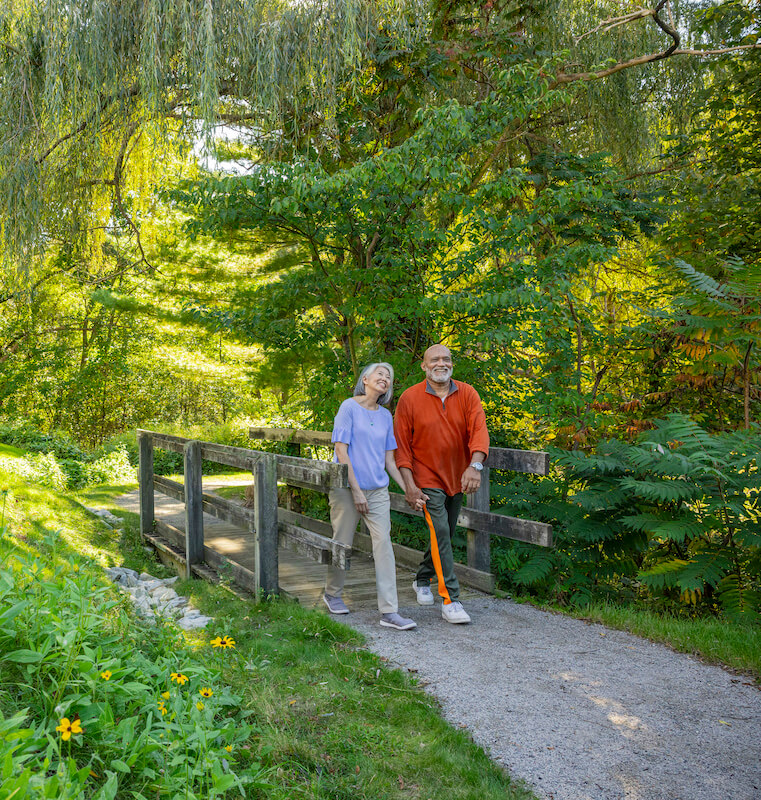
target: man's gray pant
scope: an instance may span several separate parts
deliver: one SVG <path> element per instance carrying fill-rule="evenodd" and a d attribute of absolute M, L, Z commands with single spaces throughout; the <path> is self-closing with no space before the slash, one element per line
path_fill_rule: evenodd
<path fill-rule="evenodd" d="M 452 537 L 455 533 L 457 521 L 463 498 L 462 492 L 450 497 L 443 490 L 435 488 L 422 488 L 423 493 L 429 497 L 424 510 L 424 515 L 430 534 L 430 544 L 418 569 L 416 576 L 417 586 L 429 585 L 434 576 L 438 578 L 438 591 L 445 604 L 458 600 L 460 588 L 454 569 L 454 561 L 452 549 Z"/>

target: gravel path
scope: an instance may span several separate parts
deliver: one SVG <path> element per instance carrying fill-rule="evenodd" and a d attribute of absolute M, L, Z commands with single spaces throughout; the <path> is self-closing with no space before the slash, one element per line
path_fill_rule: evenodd
<path fill-rule="evenodd" d="M 441 620 L 439 607 L 399 609 L 419 622 L 416 631 L 401 632 L 378 627 L 378 612 L 356 611 L 341 620 L 367 635 L 370 648 L 394 664 L 416 672 L 428 691 L 438 698 L 450 723 L 467 727 L 477 742 L 514 776 L 526 780 L 540 797 L 552 800 L 761 800 L 761 692 L 746 679 L 635 636 L 493 597 L 481 596 L 467 600 L 466 608 L 473 618 L 472 625 L 451 625 Z"/>

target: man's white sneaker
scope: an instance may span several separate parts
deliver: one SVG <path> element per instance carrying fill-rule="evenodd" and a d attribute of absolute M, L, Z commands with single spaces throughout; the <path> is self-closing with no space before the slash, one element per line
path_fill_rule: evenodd
<path fill-rule="evenodd" d="M 418 605 L 425 606 L 434 605 L 434 596 L 429 586 L 418 586 L 417 581 L 413 581 L 412 586 L 416 593 Z"/>
<path fill-rule="evenodd" d="M 457 601 L 450 602 L 452 603 L 442 605 L 442 618 L 448 622 L 456 624 L 462 624 L 471 622 L 471 618 L 464 609 L 461 603 Z"/>

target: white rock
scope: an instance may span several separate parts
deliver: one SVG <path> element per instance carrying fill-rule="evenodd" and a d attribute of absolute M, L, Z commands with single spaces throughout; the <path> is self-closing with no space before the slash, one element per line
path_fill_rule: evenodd
<path fill-rule="evenodd" d="M 139 580 L 142 581 L 149 581 L 158 580 L 148 573 L 144 572 L 143 572 L 139 574 Z"/>
<path fill-rule="evenodd" d="M 185 630 L 190 630 L 204 628 L 208 623 L 212 621 L 212 618 L 200 615 L 188 618 L 187 616 L 182 618 L 177 621 L 177 626 Z"/>

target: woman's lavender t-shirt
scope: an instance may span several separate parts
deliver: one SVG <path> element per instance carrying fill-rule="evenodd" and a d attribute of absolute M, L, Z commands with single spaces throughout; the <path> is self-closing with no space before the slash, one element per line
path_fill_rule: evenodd
<path fill-rule="evenodd" d="M 348 455 L 361 489 L 368 490 L 386 487 L 389 483 L 389 477 L 385 470 L 385 451 L 398 449 L 394 435 L 392 414 L 385 408 L 380 406 L 375 410 L 366 409 L 350 397 L 342 403 L 335 417 L 331 441 L 348 444 Z M 334 463 L 338 460 L 334 455 Z"/>

